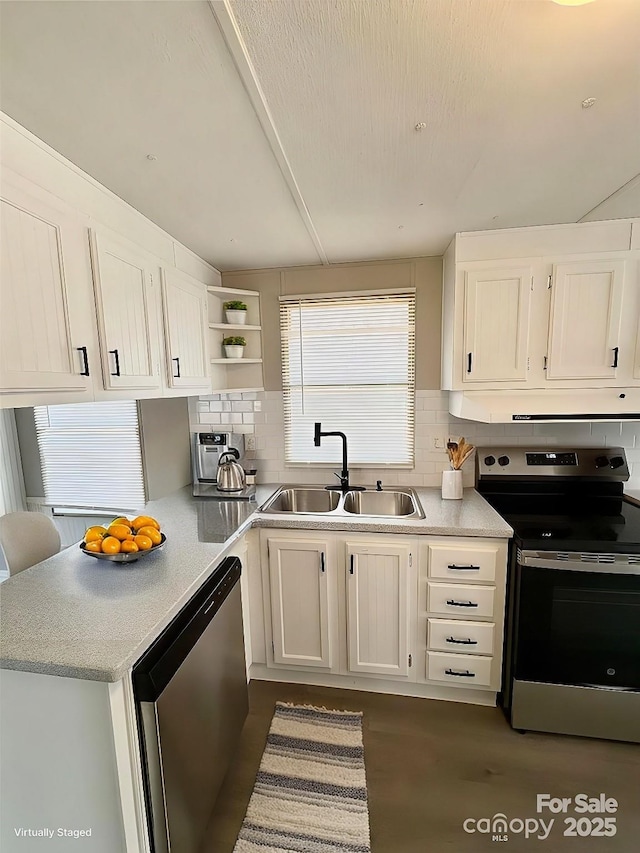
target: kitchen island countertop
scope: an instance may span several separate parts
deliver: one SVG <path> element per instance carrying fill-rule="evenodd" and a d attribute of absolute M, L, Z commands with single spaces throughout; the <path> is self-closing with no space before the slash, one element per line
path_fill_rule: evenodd
<path fill-rule="evenodd" d="M 76 545 L 0 584 L 0 664 L 2 668 L 107 682 L 119 681 L 251 526 L 419 535 L 443 535 L 509 538 L 513 530 L 474 489 L 466 489 L 463 501 L 441 501 L 439 489 L 416 489 L 425 513 L 425 519 L 335 518 L 258 513 L 255 509 L 267 500 L 278 484 L 257 486 L 256 502 L 199 500 L 192 497 L 190 487 L 147 505 L 144 512 L 158 518 L 168 539 L 163 549 L 130 565 L 88 558 Z"/>

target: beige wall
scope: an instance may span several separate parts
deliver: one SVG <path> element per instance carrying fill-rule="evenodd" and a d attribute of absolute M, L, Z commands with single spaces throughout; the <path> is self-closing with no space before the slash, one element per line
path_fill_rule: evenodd
<path fill-rule="evenodd" d="M 284 295 L 376 290 L 409 287 L 416 287 L 416 389 L 440 389 L 440 373 L 442 269 L 442 258 L 435 257 L 394 261 L 386 261 L 326 266 L 303 267 L 223 273 L 223 284 L 232 287 L 259 291 L 261 295 L 262 326 L 265 390 L 278 390 L 282 389 L 280 350 L 279 309 L 278 296 Z"/>
<path fill-rule="evenodd" d="M 187 398 L 158 398 L 138 401 L 139 421 L 142 439 L 143 458 L 147 496 L 147 500 L 155 500 L 172 493 L 192 482 L 190 455 L 188 402 Z"/>

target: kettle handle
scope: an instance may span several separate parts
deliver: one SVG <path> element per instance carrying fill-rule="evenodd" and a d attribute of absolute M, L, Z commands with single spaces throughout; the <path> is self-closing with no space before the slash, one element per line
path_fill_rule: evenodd
<path fill-rule="evenodd" d="M 226 457 L 230 456 L 237 461 L 240 457 L 238 450 L 235 448 L 230 448 L 230 449 L 221 454 L 219 458 L 219 464 L 222 463 L 225 458 Z"/>

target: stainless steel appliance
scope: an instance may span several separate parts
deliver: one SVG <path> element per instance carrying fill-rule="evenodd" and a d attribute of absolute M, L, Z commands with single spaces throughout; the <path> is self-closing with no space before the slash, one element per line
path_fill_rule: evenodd
<path fill-rule="evenodd" d="M 535 730 L 640 742 L 640 506 L 624 497 L 622 484 L 630 477 L 623 448 L 565 448 L 487 447 L 477 449 L 478 490 L 514 528 L 509 568 L 502 705 L 513 727 L 520 730 Z"/>
<path fill-rule="evenodd" d="M 213 575 L 185 606 L 133 668 L 133 683 L 141 742 L 146 801 L 153 853 L 197 853 L 223 779 L 232 758 L 248 709 L 248 702 L 239 580 L 241 572 L 240 559 L 232 556 L 223 561 Z"/>
<path fill-rule="evenodd" d="M 203 498 L 242 500 L 255 500 L 255 485 L 245 485 L 240 489 L 231 491 L 218 489 L 217 480 L 220 460 L 225 453 L 233 452 L 237 454 L 239 465 L 243 466 L 245 450 L 244 435 L 225 432 L 209 432 L 205 433 L 193 433 L 192 438 L 192 456 L 193 496 Z"/>
<path fill-rule="evenodd" d="M 239 453 L 234 449 L 220 455 L 217 476 L 217 487 L 219 491 L 226 492 L 238 492 L 243 490 L 246 485 L 246 480 L 244 472 L 242 468 L 235 460 L 239 458 Z"/>

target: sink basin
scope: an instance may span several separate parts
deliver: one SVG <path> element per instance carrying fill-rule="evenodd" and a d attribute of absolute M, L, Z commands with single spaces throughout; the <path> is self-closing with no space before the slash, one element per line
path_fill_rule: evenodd
<path fill-rule="evenodd" d="M 261 508 L 263 512 L 284 513 L 327 513 L 336 510 L 339 504 L 341 496 L 340 491 L 328 490 L 321 488 L 302 488 L 288 487 L 280 490 Z"/>
<path fill-rule="evenodd" d="M 344 500 L 344 509 L 346 513 L 383 517 L 404 517 L 412 515 L 421 515 L 417 502 L 411 492 L 403 490 L 392 490 L 372 491 L 355 491 L 347 493 Z"/>
<path fill-rule="evenodd" d="M 368 489 L 364 491 L 349 491 L 343 496 L 339 490 L 308 486 L 283 486 L 264 504 L 259 508 L 259 512 L 272 513 L 313 514 L 330 514 L 334 517 L 338 516 L 357 515 L 384 518 L 411 517 L 424 518 L 424 514 L 413 489 L 397 487 L 396 489 L 379 491 Z"/>

